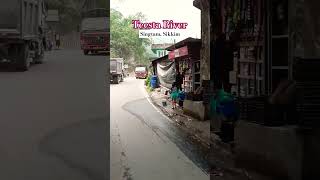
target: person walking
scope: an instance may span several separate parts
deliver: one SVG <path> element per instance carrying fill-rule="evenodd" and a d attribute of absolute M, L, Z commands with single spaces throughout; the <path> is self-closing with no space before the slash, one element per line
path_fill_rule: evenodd
<path fill-rule="evenodd" d="M 56 47 L 58 49 L 60 49 L 60 42 L 61 44 L 60 39 L 60 35 L 58 34 L 55 35 Z"/>
<path fill-rule="evenodd" d="M 172 87 L 170 97 L 171 95 L 172 105 L 172 109 L 176 109 L 177 105 L 177 101 L 179 96 L 179 91 L 176 85 L 176 83 L 174 83 Z"/>

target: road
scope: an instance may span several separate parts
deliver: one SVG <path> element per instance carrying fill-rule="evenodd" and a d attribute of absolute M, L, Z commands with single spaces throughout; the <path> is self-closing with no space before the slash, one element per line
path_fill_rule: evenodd
<path fill-rule="evenodd" d="M 186 135 L 176 127 L 149 102 L 143 85 L 144 81 L 131 78 L 126 78 L 124 82 L 119 84 L 110 85 L 111 129 L 111 180 L 118 180 L 122 179 L 129 180 L 179 180 L 208 180 L 209 178 L 202 166 L 203 162 L 198 163 L 199 157 L 194 153 L 187 150 L 192 148 Z"/>
<path fill-rule="evenodd" d="M 106 56 L 85 56 L 75 49 L 48 52 L 45 64 L 33 66 L 29 72 L 11 72 L 3 67 L 0 72 L 1 91 L 0 96 L 0 169 L 0 179 L 7 180 L 87 180 L 91 179 L 103 180 L 107 179 L 108 150 L 107 146 L 109 110 L 106 96 L 109 92 L 105 84 Z"/>

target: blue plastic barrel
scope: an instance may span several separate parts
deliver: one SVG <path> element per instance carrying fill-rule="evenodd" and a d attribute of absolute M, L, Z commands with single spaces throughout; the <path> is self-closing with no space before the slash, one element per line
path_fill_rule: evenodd
<path fill-rule="evenodd" d="M 157 88 L 157 76 L 152 76 L 151 79 L 150 83 L 151 81 L 151 86 L 153 89 Z"/>

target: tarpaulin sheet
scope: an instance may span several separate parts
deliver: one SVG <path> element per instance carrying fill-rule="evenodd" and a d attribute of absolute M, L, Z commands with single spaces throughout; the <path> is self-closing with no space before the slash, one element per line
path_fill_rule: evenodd
<path fill-rule="evenodd" d="M 158 63 L 157 64 L 157 73 L 161 86 L 163 86 L 167 88 L 171 88 L 172 85 L 175 80 L 175 64 L 174 62 L 166 61 L 168 62 Z"/>

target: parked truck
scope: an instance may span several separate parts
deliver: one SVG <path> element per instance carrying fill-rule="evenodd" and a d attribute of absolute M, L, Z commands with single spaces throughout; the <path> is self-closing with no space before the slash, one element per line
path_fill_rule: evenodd
<path fill-rule="evenodd" d="M 31 64 L 38 63 L 42 63 L 44 56 L 44 46 L 45 38 L 44 27 L 46 10 L 45 5 L 43 0 L 5 0 L 1 1 L 2 5 L 0 7 L 0 59 L 2 63 L 7 62 L 13 65 L 19 70 L 23 71 L 27 71 Z"/>
<path fill-rule="evenodd" d="M 88 11 L 83 14 L 83 18 L 81 24 L 80 36 L 81 44 L 81 50 L 82 48 L 84 54 L 87 55 L 90 53 L 92 54 L 96 54 L 100 52 L 105 52 L 109 53 L 110 49 L 109 44 L 109 36 L 110 32 L 109 23 L 110 25 L 109 18 L 109 12 L 105 9 L 93 9 Z"/>
<path fill-rule="evenodd" d="M 117 84 L 124 81 L 124 62 L 123 58 L 111 58 L 110 61 L 110 82 Z"/>

